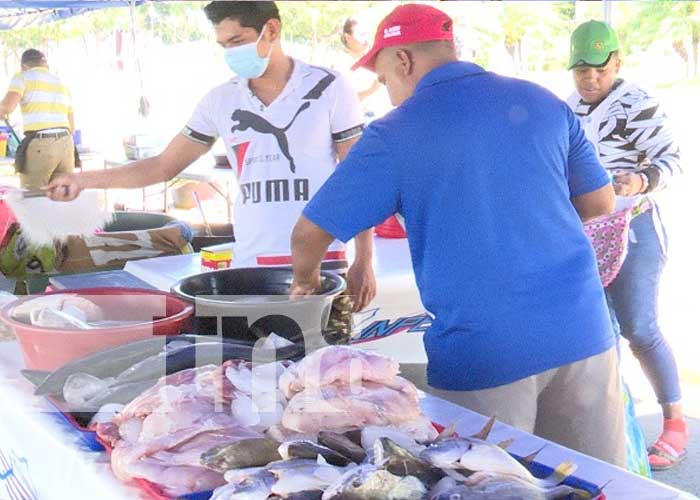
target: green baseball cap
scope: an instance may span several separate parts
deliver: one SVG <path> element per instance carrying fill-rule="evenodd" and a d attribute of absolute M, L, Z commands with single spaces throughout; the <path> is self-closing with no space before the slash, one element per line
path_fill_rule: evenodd
<path fill-rule="evenodd" d="M 605 64 L 609 57 L 610 53 L 619 49 L 619 44 L 617 36 L 615 32 L 610 25 L 604 22 L 592 20 L 584 23 L 577 27 L 571 36 L 570 43 L 570 57 L 568 70 L 580 65 L 599 66 Z"/>

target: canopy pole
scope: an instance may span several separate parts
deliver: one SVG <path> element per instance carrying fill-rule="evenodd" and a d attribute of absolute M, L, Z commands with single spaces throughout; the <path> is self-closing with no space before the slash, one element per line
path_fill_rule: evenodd
<path fill-rule="evenodd" d="M 608 0 L 603 0 L 603 13 L 604 21 L 609 24 L 612 25 L 612 1 Z"/>
<path fill-rule="evenodd" d="M 149 115 L 150 105 L 145 95 L 143 75 L 136 44 L 136 0 L 129 0 L 129 5 L 131 25 L 132 50 L 138 78 L 140 91 L 141 94 L 139 100 L 139 112 L 143 117 L 147 117 Z"/>

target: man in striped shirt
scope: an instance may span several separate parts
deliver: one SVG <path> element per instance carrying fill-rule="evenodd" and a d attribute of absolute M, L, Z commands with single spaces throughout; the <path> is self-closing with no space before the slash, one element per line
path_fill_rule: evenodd
<path fill-rule="evenodd" d="M 72 172 L 75 166 L 75 154 L 72 136 L 73 124 L 73 113 L 70 92 L 57 76 L 49 72 L 46 56 L 36 49 L 28 49 L 21 56 L 21 72 L 15 75 L 11 82 L 7 93 L 0 103 L 0 115 L 4 116 L 13 112 L 19 103 L 22 112 L 25 136 L 17 151 L 15 163 L 16 169 L 19 173 L 21 186 L 28 189 L 38 189 L 47 185 L 52 178 L 58 174 Z"/>

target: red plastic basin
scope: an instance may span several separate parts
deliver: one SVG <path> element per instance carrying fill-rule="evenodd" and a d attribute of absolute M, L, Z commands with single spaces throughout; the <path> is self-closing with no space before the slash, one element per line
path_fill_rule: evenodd
<path fill-rule="evenodd" d="M 193 305 L 166 292 L 154 290 L 119 288 L 91 288 L 93 289 L 65 290 L 50 292 L 44 295 L 71 294 L 88 299 L 103 309 L 105 319 L 136 321 L 140 322 L 125 326 L 91 329 L 87 330 L 50 328 L 37 326 L 18 321 L 12 317 L 12 311 L 19 305 L 37 296 L 27 296 L 6 305 L 0 312 L 0 319 L 13 329 L 19 341 L 27 368 L 31 369 L 51 371 L 71 361 L 108 348 L 127 343 L 148 338 L 154 335 L 177 335 L 188 325 L 188 321 L 193 312 Z"/>

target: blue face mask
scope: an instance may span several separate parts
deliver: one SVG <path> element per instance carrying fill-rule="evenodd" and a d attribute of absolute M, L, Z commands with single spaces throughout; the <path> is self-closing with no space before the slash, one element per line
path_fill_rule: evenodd
<path fill-rule="evenodd" d="M 254 79 L 260 77 L 265 71 L 269 63 L 270 55 L 272 49 L 271 45 L 267 56 L 263 58 L 258 55 L 257 46 L 265 30 L 265 26 L 263 26 L 259 37 L 255 42 L 234 47 L 226 48 L 224 54 L 225 60 L 231 70 L 239 76 L 246 79 Z"/>

